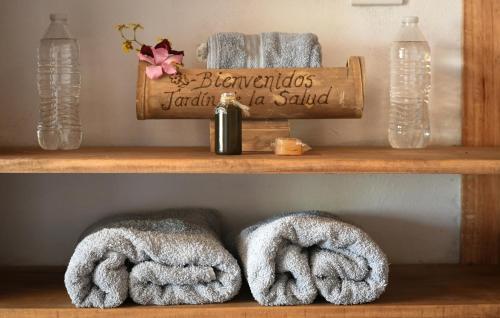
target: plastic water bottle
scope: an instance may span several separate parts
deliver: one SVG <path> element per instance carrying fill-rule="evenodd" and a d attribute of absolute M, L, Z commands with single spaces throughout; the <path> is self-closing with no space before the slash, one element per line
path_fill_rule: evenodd
<path fill-rule="evenodd" d="M 429 102 L 431 87 L 431 53 L 430 48 L 424 36 L 418 26 L 419 17 L 405 17 L 402 21 L 402 25 L 397 39 L 393 43 L 391 48 L 390 101 L 390 114 L 388 134 L 389 142 L 393 148 L 425 148 L 430 141 Z"/>
<path fill-rule="evenodd" d="M 41 40 L 38 52 L 38 88 L 40 99 L 40 117 L 37 129 L 38 140 L 39 144 L 43 149 L 50 150 L 63 149 L 67 150 L 79 148 L 82 140 L 82 133 L 79 115 L 80 76 L 79 65 L 79 46 L 77 40 L 71 37 L 67 27 L 67 19 L 65 15 L 59 14 L 50 14 L 51 22 L 44 36 Z"/>

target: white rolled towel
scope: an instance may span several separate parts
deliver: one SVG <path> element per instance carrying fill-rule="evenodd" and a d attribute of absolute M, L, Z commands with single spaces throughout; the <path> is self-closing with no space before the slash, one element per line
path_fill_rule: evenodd
<path fill-rule="evenodd" d="M 102 222 L 92 227 L 80 242 L 70 260 L 65 276 L 65 285 L 72 302 L 78 307 L 115 307 L 121 305 L 129 295 L 135 303 L 159 305 L 220 303 L 231 299 L 237 294 L 241 285 L 241 273 L 237 261 L 224 247 L 219 238 L 218 220 L 215 211 L 203 209 L 173 209 L 158 214 L 129 217 Z"/>
<path fill-rule="evenodd" d="M 328 302 L 340 305 L 359 304 L 373 301 L 383 293 L 388 283 L 389 266 L 386 256 L 380 248 L 364 231 L 325 212 L 297 212 L 276 217 L 243 230 L 237 239 L 238 249 L 244 273 L 253 296 L 261 305 L 296 305 L 313 303 L 319 292 Z"/>

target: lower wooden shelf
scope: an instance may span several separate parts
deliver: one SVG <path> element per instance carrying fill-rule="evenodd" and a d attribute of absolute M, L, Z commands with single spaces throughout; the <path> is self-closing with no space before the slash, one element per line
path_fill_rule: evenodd
<path fill-rule="evenodd" d="M 375 318 L 432 317 L 468 318 L 473 317 L 500 317 L 500 266 L 428 265 L 402 265 L 391 267 L 390 283 L 387 291 L 380 299 L 371 304 L 352 306 L 336 306 L 319 301 L 313 305 L 281 307 L 265 307 L 258 305 L 245 291 L 234 300 L 224 304 L 172 306 L 165 307 L 143 306 L 129 304 L 113 309 L 77 309 L 71 303 L 63 285 L 63 274 L 59 271 L 49 270 L 3 270 L 0 275 L 0 318 L 19 317 L 73 317 L 91 318 L 98 317 L 129 318 L 153 318 L 194 317 L 199 318 L 306 317 L 342 318 L 367 317 Z"/>

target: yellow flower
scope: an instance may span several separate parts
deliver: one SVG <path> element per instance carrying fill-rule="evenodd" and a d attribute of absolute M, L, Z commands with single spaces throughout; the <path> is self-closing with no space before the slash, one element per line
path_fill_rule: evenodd
<path fill-rule="evenodd" d="M 119 24 L 114 27 L 119 31 L 123 31 L 122 30 L 127 28 L 127 25 L 123 24 Z"/>
<path fill-rule="evenodd" d="M 134 49 L 134 48 L 131 41 L 129 40 L 127 40 L 122 43 L 122 49 L 124 53 L 127 53 Z"/>
<path fill-rule="evenodd" d="M 139 29 L 144 29 L 142 25 L 137 23 L 130 23 L 126 26 L 128 26 L 128 28 L 130 28 L 135 31 Z"/>

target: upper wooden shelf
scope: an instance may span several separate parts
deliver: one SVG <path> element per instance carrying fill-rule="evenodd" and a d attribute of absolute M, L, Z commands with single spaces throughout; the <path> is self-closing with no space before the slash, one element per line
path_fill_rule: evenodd
<path fill-rule="evenodd" d="M 329 147 L 317 148 L 303 156 L 295 157 L 283 157 L 270 154 L 252 153 L 239 156 L 218 156 L 209 152 L 207 148 L 153 148 L 147 147 L 123 148 L 104 147 L 100 148 L 85 148 L 74 151 L 45 151 L 37 149 L 20 148 L 14 149 L 0 149 L 0 173 L 202 173 L 247 174 L 320 173 L 403 173 L 420 174 L 424 173 L 437 174 L 500 174 L 500 147 L 492 148 L 458 147 L 442 147 L 417 150 L 399 150 L 384 148 L 365 147 L 359 148 Z"/>
<path fill-rule="evenodd" d="M 297 306 L 267 307 L 258 305 L 244 290 L 233 300 L 223 304 L 171 306 L 139 306 L 130 303 L 114 309 L 77 309 L 71 303 L 63 284 L 63 274 L 59 272 L 34 271 L 0 272 L 0 317 L 7 318 L 21 317 L 38 318 L 52 317 L 95 318 L 101 317 L 112 318 L 160 317 L 171 318 L 177 317 L 210 318 L 253 318 L 261 317 L 274 318 L 289 317 L 304 318 L 308 317 L 349 318 L 366 317 L 377 318 L 424 317 L 459 318 L 484 317 L 500 317 L 500 270 L 498 266 L 423 265 L 391 266 L 389 285 L 386 292 L 375 303 L 353 306 L 336 306 L 319 301 L 313 305 Z"/>

